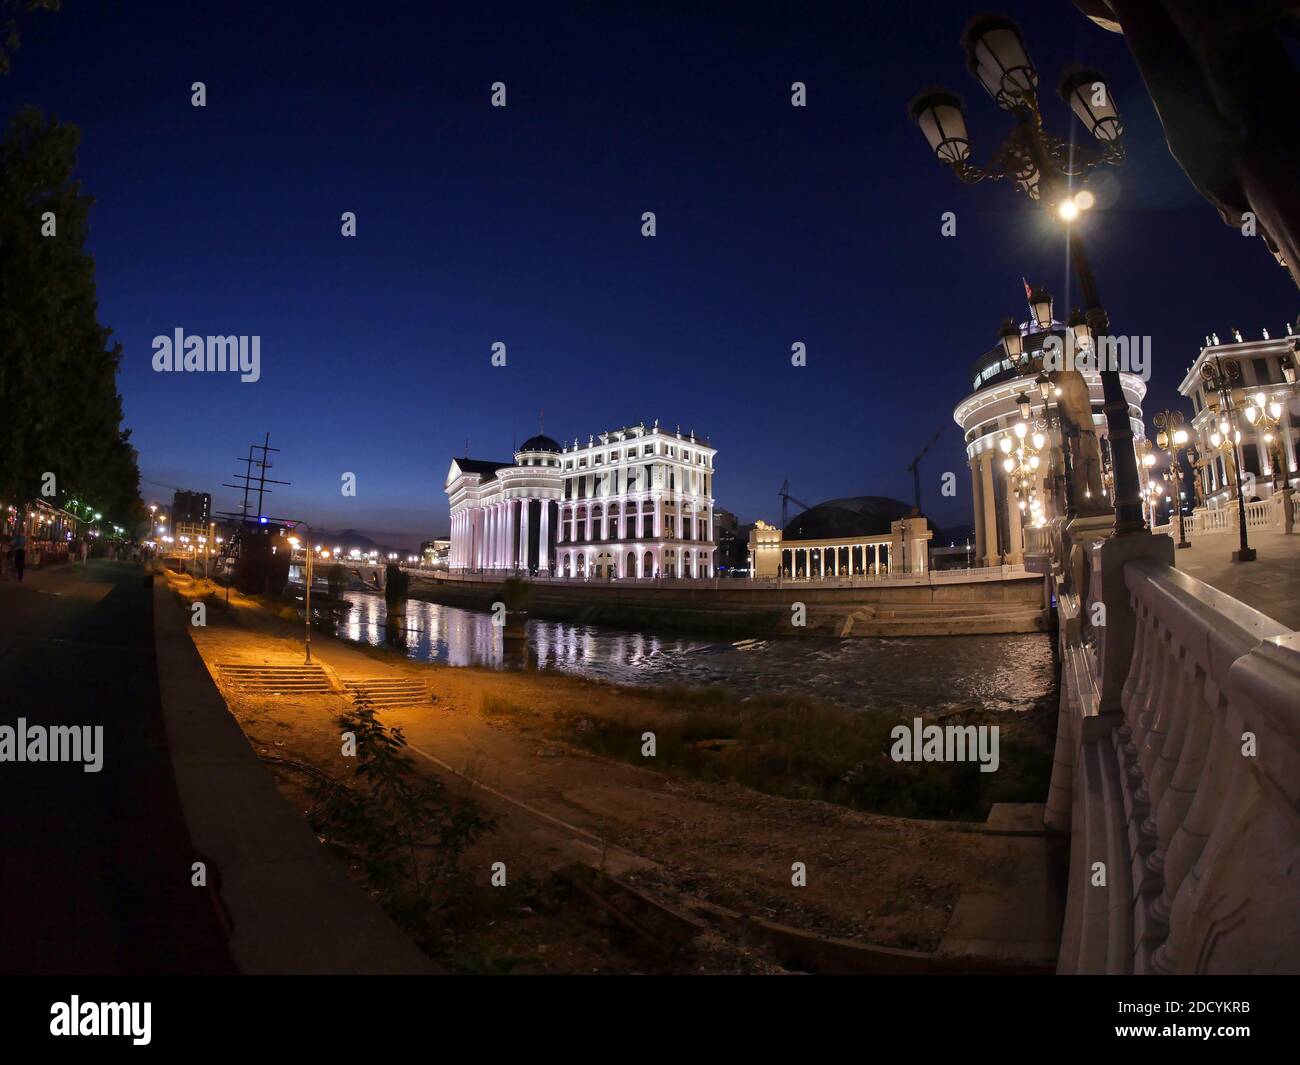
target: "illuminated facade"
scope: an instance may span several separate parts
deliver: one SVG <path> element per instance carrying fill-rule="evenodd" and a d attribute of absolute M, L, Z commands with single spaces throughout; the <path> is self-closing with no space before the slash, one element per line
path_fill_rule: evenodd
<path fill-rule="evenodd" d="M 445 484 L 451 512 L 451 570 L 507 570 L 574 578 L 619 579 L 713 577 L 715 561 L 713 478 L 715 450 L 691 433 L 669 432 L 655 423 L 612 430 L 566 446 L 542 435 L 525 442 L 511 464 L 469 459 L 453 459 Z"/>
<path fill-rule="evenodd" d="M 1236 481 L 1231 459 L 1212 444 L 1212 436 L 1228 420 L 1232 434 L 1242 434 L 1236 450 L 1247 498 L 1269 498 L 1277 487 L 1300 487 L 1300 465 L 1297 460 L 1297 436 L 1300 430 L 1300 395 L 1293 379 L 1296 373 L 1293 336 L 1287 335 L 1272 339 L 1219 344 L 1217 335 L 1203 347 L 1178 388 L 1193 406 L 1192 434 L 1200 459 L 1195 468 L 1198 501 L 1214 509 L 1236 497 Z M 1236 412 L 1218 411 L 1218 396 L 1206 386 L 1201 370 L 1206 362 L 1234 359 L 1241 368 Z M 1252 405 L 1272 416 L 1266 421 L 1245 417 Z"/>
<path fill-rule="evenodd" d="M 955 407 L 953 417 L 963 431 L 971 479 L 971 494 L 976 543 L 975 566 L 1023 563 L 1023 525 L 1045 523 L 1051 516 L 1054 433 L 1050 426 L 1057 413 L 1058 400 L 1043 400 L 1037 381 L 1039 371 L 1033 357 L 1042 353 L 1047 337 L 1055 337 L 1066 343 L 1066 325 L 1052 318 L 1049 309 L 1043 316 L 1051 324 L 1043 328 L 1035 319 L 1018 326 L 1025 358 L 1014 364 L 1002 345 L 986 353 L 974 364 L 972 377 L 974 390 Z M 1106 421 L 1101 376 L 1094 370 L 1082 370 L 1087 388 L 1092 427 L 1102 451 L 1108 454 Z M 1145 437 L 1141 406 L 1147 387 L 1137 373 L 1119 372 L 1135 441 L 1140 446 Z M 1025 439 L 1035 465 L 1022 471 L 1014 452 Z M 1016 484 L 1022 476 L 1029 482 L 1028 492 L 1018 494 Z M 1021 398 L 1029 400 L 1029 419 L 1022 417 Z M 1018 423 L 1029 430 L 1024 438 L 1016 436 Z M 1014 474 L 1007 472 L 1008 462 L 1017 467 Z M 1032 448 L 1035 437 L 1041 446 Z"/>

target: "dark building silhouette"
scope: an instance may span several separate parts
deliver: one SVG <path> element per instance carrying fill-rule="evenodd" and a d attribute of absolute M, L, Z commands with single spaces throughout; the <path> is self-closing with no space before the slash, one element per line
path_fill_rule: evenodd
<path fill-rule="evenodd" d="M 179 491 L 174 494 L 173 505 L 173 524 L 184 523 L 206 525 L 211 521 L 211 497 L 209 493 L 186 491 Z"/>

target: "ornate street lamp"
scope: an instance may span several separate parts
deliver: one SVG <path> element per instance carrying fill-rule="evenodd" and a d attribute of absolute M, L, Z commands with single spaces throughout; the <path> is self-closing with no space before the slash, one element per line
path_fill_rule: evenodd
<path fill-rule="evenodd" d="M 1053 322 L 1053 297 L 1043 288 L 1032 288 L 1030 295 L 1030 304 L 1034 318 L 1039 328 L 1045 330 L 1050 329 Z"/>
<path fill-rule="evenodd" d="M 1095 202 L 1091 194 L 1073 192 L 1072 180 L 1104 164 L 1115 165 L 1123 160 L 1122 123 L 1105 77 L 1092 70 L 1069 70 L 1060 85 L 1061 94 L 1101 147 L 1094 149 L 1056 137 L 1045 129 L 1039 107 L 1038 76 L 1014 22 L 1002 16 L 980 16 L 968 23 L 963 36 L 970 71 L 1000 107 L 1015 116 L 1015 126 L 985 167 L 970 162 L 970 142 L 959 97 L 945 89 L 928 89 L 912 101 L 911 112 L 936 157 L 965 182 L 1008 179 L 1032 199 L 1054 210 L 1067 224 Z M 1129 413 L 1117 366 L 1099 366 L 1110 445 L 1115 469 L 1115 535 L 1145 531 L 1141 490 Z M 1076 227 L 1067 230 L 1068 249 L 1083 293 L 1085 312 L 1073 337 L 1090 342 L 1109 333 L 1110 325 Z M 1022 347 L 1018 336 L 1013 340 L 1004 326 L 1002 336 L 1008 357 L 1017 362 Z"/>
<path fill-rule="evenodd" d="M 1233 560 L 1242 562 L 1256 560 L 1256 553 L 1248 544 L 1243 481 L 1237 446 L 1241 439 L 1240 430 L 1233 427 L 1232 416 L 1234 412 L 1233 395 L 1234 389 L 1241 380 L 1240 365 L 1235 359 L 1216 358 L 1203 364 L 1200 370 L 1206 386 L 1219 400 L 1213 407 L 1223 416 L 1218 430 L 1211 433 L 1210 442 L 1214 448 L 1231 457 L 1236 488 L 1239 523 L 1239 550 L 1233 553 Z"/>
<path fill-rule="evenodd" d="M 1284 452 L 1281 441 L 1274 431 L 1280 425 L 1283 409 L 1281 403 L 1275 400 L 1270 401 L 1265 392 L 1258 392 L 1251 396 L 1245 411 L 1246 418 L 1265 444 L 1272 468 L 1273 492 L 1279 492 L 1279 474 L 1284 464 Z"/>
<path fill-rule="evenodd" d="M 1004 322 L 999 331 L 999 337 L 1006 356 L 1013 366 L 1018 365 L 1023 354 L 1023 338 L 1019 328 L 1008 318 Z"/>
<path fill-rule="evenodd" d="M 1178 549 L 1191 547 L 1185 536 L 1183 505 L 1184 487 L 1183 469 L 1178 459 L 1189 440 L 1189 435 L 1183 426 L 1184 420 L 1181 412 L 1166 410 L 1154 415 L 1153 422 L 1157 429 L 1156 445 L 1169 455 L 1170 462 L 1167 476 L 1175 485 L 1174 501 L 1177 505 L 1179 521 L 1179 539 L 1177 543 Z"/>

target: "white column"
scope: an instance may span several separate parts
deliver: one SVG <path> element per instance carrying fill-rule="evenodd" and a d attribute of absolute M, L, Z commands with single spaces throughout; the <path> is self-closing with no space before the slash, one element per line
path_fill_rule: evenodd
<path fill-rule="evenodd" d="M 998 541 L 998 526 L 993 475 L 994 455 L 990 450 L 981 454 L 980 459 L 983 512 L 982 518 L 985 530 L 985 545 L 986 555 L 983 566 L 993 566 L 1001 562 Z M 890 560 L 892 566 L 892 556 Z"/>
<path fill-rule="evenodd" d="M 531 501 L 523 498 L 520 502 L 520 527 L 519 547 L 517 559 L 519 568 L 526 572 L 529 567 L 529 514 Z"/>
<path fill-rule="evenodd" d="M 872 574 L 879 574 L 879 567 L 880 563 L 879 558 L 879 543 L 872 543 Z"/>
<path fill-rule="evenodd" d="M 1008 564 L 1018 565 L 1024 562 L 1022 546 L 1022 516 L 1017 497 L 1008 480 L 1007 489 L 1009 547 Z M 918 550 L 922 546 L 918 540 Z"/>
<path fill-rule="evenodd" d="M 518 501 L 512 499 L 506 501 L 506 542 L 505 546 L 506 564 L 508 568 L 516 568 L 518 559 L 516 545 L 516 540 Z"/>
<path fill-rule="evenodd" d="M 655 497 L 654 504 L 654 521 L 653 538 L 660 539 L 663 535 L 663 502 L 662 495 Z"/>
<path fill-rule="evenodd" d="M 546 572 L 549 564 L 549 509 L 550 501 L 544 498 L 541 502 L 541 513 L 539 533 L 539 548 L 538 563 L 539 573 Z"/>
<path fill-rule="evenodd" d="M 1290 399 L 1283 406 L 1283 415 L 1280 430 L 1283 434 L 1286 468 L 1283 473 L 1288 481 L 1296 468 L 1297 460 L 1295 442 L 1292 435 L 1293 422 L 1290 412 Z"/>

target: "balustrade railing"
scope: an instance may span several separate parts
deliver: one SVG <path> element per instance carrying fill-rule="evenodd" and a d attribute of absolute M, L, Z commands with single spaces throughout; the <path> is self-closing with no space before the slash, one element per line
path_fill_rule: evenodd
<path fill-rule="evenodd" d="M 1024 550 L 1027 555 L 1046 555 L 1052 552 L 1052 530 L 1050 526 L 1028 526 L 1023 529 L 1024 539 Z"/>
<path fill-rule="evenodd" d="M 1087 567 L 1058 566 L 1062 688 L 1057 750 L 1047 810 L 1048 823 L 1072 833 L 1069 886 L 1058 971 L 1087 973 L 1294 972 L 1300 965 L 1300 634 L 1170 565 L 1173 545 L 1163 537 L 1138 537 L 1086 542 Z"/>
<path fill-rule="evenodd" d="M 1222 533 L 1235 533 L 1239 530 L 1238 505 L 1237 500 L 1232 500 L 1217 508 L 1198 509 L 1185 520 L 1187 535 L 1191 537 Z M 1284 498 L 1280 492 L 1267 498 L 1246 502 L 1246 528 L 1267 531 L 1283 531 L 1285 524 Z"/>

